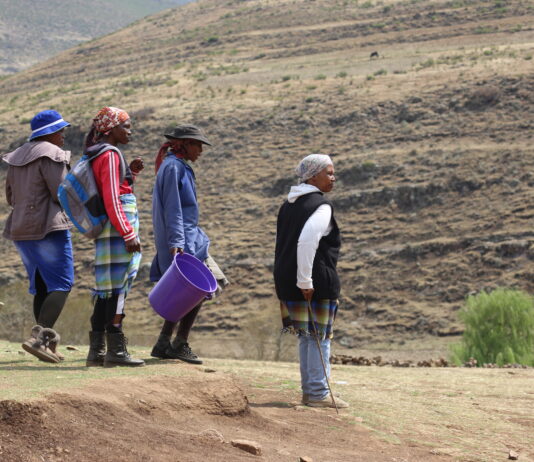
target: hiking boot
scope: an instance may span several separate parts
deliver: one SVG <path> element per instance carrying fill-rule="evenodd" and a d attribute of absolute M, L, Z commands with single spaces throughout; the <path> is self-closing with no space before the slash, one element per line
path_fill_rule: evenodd
<path fill-rule="evenodd" d="M 302 396 L 301 402 L 303 405 L 307 405 L 309 400 L 309 395 L 305 393 L 303 393 Z"/>
<path fill-rule="evenodd" d="M 337 407 L 338 409 L 347 408 L 349 407 L 349 404 L 341 399 L 342 398 L 336 397 L 335 400 L 336 406 L 333 403 L 331 395 L 327 394 L 323 399 L 317 400 L 308 399 L 306 404 L 311 407 L 324 408 L 333 408 Z"/>
<path fill-rule="evenodd" d="M 98 367 L 104 365 L 104 358 L 106 354 L 105 339 L 105 332 L 101 332 L 89 331 L 89 337 L 90 343 L 88 355 L 86 361 L 86 367 Z"/>
<path fill-rule="evenodd" d="M 49 347 L 49 342 L 55 339 L 59 340 L 59 336 L 53 329 L 45 328 L 37 325 L 32 328 L 31 337 L 22 344 L 22 348 L 29 353 L 35 356 L 42 361 L 53 363 L 58 363 L 60 360 Z"/>
<path fill-rule="evenodd" d="M 169 357 L 166 353 L 167 349 L 171 348 L 171 336 L 164 334 L 160 334 L 156 343 L 153 347 L 151 354 L 152 357 L 163 359 L 170 359 L 170 355 Z"/>
<path fill-rule="evenodd" d="M 144 360 L 132 358 L 128 352 L 126 347 L 127 343 L 127 339 L 121 331 L 116 333 L 106 333 L 107 347 L 107 352 L 104 359 L 104 367 L 127 366 L 133 367 L 145 365 Z"/>
<path fill-rule="evenodd" d="M 181 342 L 176 339 L 172 342 L 170 347 L 165 352 L 168 358 L 173 359 L 177 359 L 193 364 L 202 364 L 202 360 L 192 351 L 187 342 Z"/>

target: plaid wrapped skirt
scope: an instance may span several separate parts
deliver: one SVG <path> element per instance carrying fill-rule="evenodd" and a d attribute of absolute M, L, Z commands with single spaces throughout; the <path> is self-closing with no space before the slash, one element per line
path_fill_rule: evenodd
<path fill-rule="evenodd" d="M 338 305 L 338 300 L 321 299 L 323 300 L 311 300 L 311 309 L 313 320 L 309 317 L 308 302 L 304 301 L 287 301 L 281 300 L 280 305 L 283 327 L 283 331 L 299 335 L 313 336 L 315 333 L 313 322 L 315 322 L 315 327 L 318 333 L 319 339 L 333 338 L 333 324 L 337 313 Z"/>
<path fill-rule="evenodd" d="M 124 293 L 126 295 L 130 290 L 137 273 L 141 259 L 141 253 L 137 252 L 133 253 L 127 253 L 124 240 L 109 220 L 108 220 L 102 232 L 95 240 L 95 278 L 96 286 L 92 294 L 100 298 L 106 298 Z M 136 234 L 138 234 L 139 228 L 139 220 L 138 216 L 135 196 L 132 194 L 125 194 L 120 196 L 121 203 L 126 216 L 133 228 Z"/>

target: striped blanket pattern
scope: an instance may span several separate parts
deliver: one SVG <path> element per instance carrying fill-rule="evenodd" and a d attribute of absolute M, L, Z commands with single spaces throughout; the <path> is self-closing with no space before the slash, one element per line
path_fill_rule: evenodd
<path fill-rule="evenodd" d="M 123 293 L 127 295 L 137 274 L 141 258 L 141 253 L 127 253 L 124 240 L 108 219 L 108 221 L 101 234 L 95 240 L 95 276 L 96 286 L 92 294 L 102 299 Z M 121 203 L 126 216 L 137 236 L 139 229 L 139 221 L 135 196 L 131 194 L 120 195 Z"/>

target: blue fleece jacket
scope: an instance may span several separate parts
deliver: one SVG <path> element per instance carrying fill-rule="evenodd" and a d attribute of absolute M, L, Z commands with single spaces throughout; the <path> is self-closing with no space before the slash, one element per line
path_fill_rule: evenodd
<path fill-rule="evenodd" d="M 186 162 L 169 152 L 162 163 L 156 177 L 153 193 L 153 202 L 152 211 L 154 234 L 157 253 L 151 265 L 150 276 L 151 281 L 158 281 L 166 270 L 172 264 L 171 248 L 183 248 L 185 252 L 190 254 L 203 261 L 207 258 L 210 239 L 198 225 L 199 212 L 195 184 L 195 176 L 193 170 Z"/>

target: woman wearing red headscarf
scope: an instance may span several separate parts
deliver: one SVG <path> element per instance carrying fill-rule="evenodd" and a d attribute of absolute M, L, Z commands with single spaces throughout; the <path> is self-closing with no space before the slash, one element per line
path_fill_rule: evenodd
<path fill-rule="evenodd" d="M 95 240 L 95 274 L 96 284 L 93 294 L 95 299 L 94 310 L 91 320 L 90 348 L 86 364 L 90 366 L 139 366 L 144 364 L 143 360 L 132 358 L 126 348 L 127 341 L 122 331 L 122 320 L 124 316 L 124 302 L 136 276 L 141 257 L 141 248 L 138 232 L 139 223 L 133 185 L 135 177 L 144 167 L 141 159 L 136 159 L 128 167 L 117 145 L 129 143 L 131 132 L 130 116 L 123 110 L 112 107 L 104 107 L 94 119 L 92 127 L 86 139 L 86 154 L 92 159 L 91 164 L 97 187 L 106 213 L 109 218 L 102 232 Z"/>

